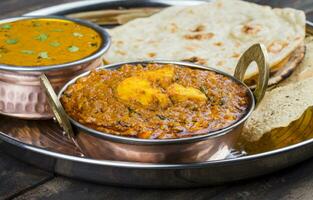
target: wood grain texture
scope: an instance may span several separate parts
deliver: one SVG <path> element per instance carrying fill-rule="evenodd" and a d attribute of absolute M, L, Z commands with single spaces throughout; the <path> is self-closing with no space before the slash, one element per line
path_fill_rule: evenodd
<path fill-rule="evenodd" d="M 217 200 L 231 200 L 236 199 L 251 200 L 263 200 L 292 199 L 302 200 L 313 199 L 313 194 L 312 190 L 313 182 L 313 159 L 301 164 L 270 175 L 255 179 L 221 186 L 193 189 L 161 190 L 143 189 L 119 188 L 83 182 L 66 178 L 58 177 L 16 198 L 15 200 L 26 200 L 30 199 L 43 200 L 56 200 L 79 199 L 83 200 L 96 199 L 108 199 L 117 200 L 122 199 L 133 200 L 153 200 L 164 199 L 187 200 L 191 199 L 202 200 L 210 199 Z"/>
<path fill-rule="evenodd" d="M 295 166 L 261 178 L 258 178 L 252 181 L 245 181 L 235 184 L 214 197 L 213 200 L 228 199 L 243 199 L 264 200 L 289 199 L 306 200 L 313 199 L 313 173 L 312 169 L 313 165 L 313 158 L 307 161 Z"/>
<path fill-rule="evenodd" d="M 11 16 L 18 16 L 30 11 L 54 5 L 69 2 L 73 2 L 73 0 L 1 0 L 0 3 L 0 9 L 1 13 L 0 18 L 3 18 Z"/>
<path fill-rule="evenodd" d="M 53 178 L 53 174 L 47 173 L 20 162 L 6 155 L 0 151 L 0 200 L 15 197 L 20 200 L 23 199 L 43 199 L 47 200 L 62 199 L 144 199 L 152 200 L 157 199 L 175 199 L 179 200 L 196 199 L 262 199 L 313 199 L 313 159 L 291 168 L 260 178 L 222 186 L 185 190 L 156 190 L 120 188 L 94 184 L 66 178 L 60 177 Z M 0 0 L 0 18 L 11 16 L 16 16 L 29 11 L 60 3 L 71 2 L 71 0 Z M 313 21 L 313 0 L 253 0 L 253 2 L 269 5 L 276 7 L 292 7 L 305 10 L 308 19 Z"/>
<path fill-rule="evenodd" d="M 88 183 L 70 179 L 57 177 L 51 181 L 43 185 L 16 198 L 15 200 L 26 200 L 30 199 L 43 200 L 57 200 L 78 199 L 82 200 L 99 199 L 122 200 L 122 199 L 129 200 L 136 199 L 145 200 L 172 199 L 186 200 L 193 199 L 208 199 L 213 196 L 224 190 L 224 186 L 208 188 L 191 189 L 187 190 L 166 190 L 138 189 L 122 188 L 106 186 Z"/>
<path fill-rule="evenodd" d="M 0 199 L 6 199 L 16 195 L 25 191 L 37 185 L 39 185 L 53 178 L 53 174 L 37 169 L 26 164 L 20 162 L 12 158 L 0 151 Z"/>

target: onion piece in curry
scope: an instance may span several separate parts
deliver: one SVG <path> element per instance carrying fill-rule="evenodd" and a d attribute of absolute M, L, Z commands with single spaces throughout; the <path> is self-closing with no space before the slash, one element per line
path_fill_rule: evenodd
<path fill-rule="evenodd" d="M 249 99 L 247 95 L 247 89 L 227 76 L 208 70 L 185 68 L 170 64 L 149 64 L 145 67 L 139 64 L 137 65 L 124 65 L 118 69 L 114 70 L 96 70 L 91 72 L 88 76 L 80 78 L 73 84 L 68 87 L 61 97 L 61 101 L 67 113 L 75 120 L 91 128 L 107 133 L 124 136 L 146 139 L 167 139 L 189 137 L 206 133 L 224 128 L 232 124 L 241 118 L 247 110 L 249 103 Z"/>

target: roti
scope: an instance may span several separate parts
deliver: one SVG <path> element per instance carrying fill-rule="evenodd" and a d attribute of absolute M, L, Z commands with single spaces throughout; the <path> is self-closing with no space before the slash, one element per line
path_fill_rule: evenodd
<path fill-rule="evenodd" d="M 278 64 L 271 68 L 270 74 L 270 78 L 268 82 L 268 87 L 275 87 L 278 83 L 282 82 L 287 79 L 290 75 L 291 76 L 296 73 L 300 67 L 299 65 L 302 61 L 305 55 L 306 51 L 306 46 L 302 44 L 298 47 L 289 55 Z M 251 88 L 249 89 L 255 89 L 258 77 L 258 73 L 248 79 L 245 79 L 245 83 Z"/>
<path fill-rule="evenodd" d="M 126 24 L 110 30 L 112 41 L 112 45 L 109 51 L 106 53 L 104 58 L 106 62 L 111 63 L 127 61 L 159 59 L 172 60 L 183 60 L 188 61 L 218 69 L 231 74 L 233 73 L 237 62 L 241 54 L 254 43 L 263 43 L 267 48 L 269 56 L 269 61 L 271 68 L 279 63 L 289 55 L 303 42 L 305 35 L 305 16 L 303 11 L 288 8 L 282 9 L 273 9 L 267 6 L 262 6 L 255 4 L 237 0 L 218 0 L 213 2 L 187 7 L 179 6 L 169 7 L 150 17 L 136 19 Z M 247 72 L 246 79 L 258 73 L 256 65 L 252 65 Z"/>
<path fill-rule="evenodd" d="M 306 53 L 303 60 L 290 77 L 289 77 L 272 90 L 267 92 L 263 100 L 244 125 L 243 134 L 242 134 L 247 141 L 258 141 L 264 134 L 268 133 L 274 129 L 279 128 L 286 127 L 295 120 L 299 119 L 308 108 L 313 106 L 313 95 L 312 91 L 313 85 L 313 37 L 309 37 L 305 39 Z"/>
<path fill-rule="evenodd" d="M 285 85 L 295 82 L 303 80 L 307 78 L 313 77 L 313 38 L 312 36 L 310 37 L 305 38 L 306 53 L 304 58 L 300 64 L 295 70 L 290 77 L 285 80 L 284 80 L 282 84 Z"/>

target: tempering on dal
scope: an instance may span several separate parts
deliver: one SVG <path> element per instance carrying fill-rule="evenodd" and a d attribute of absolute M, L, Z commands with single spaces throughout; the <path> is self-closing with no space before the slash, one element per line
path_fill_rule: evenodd
<path fill-rule="evenodd" d="M 212 71 L 179 67 L 171 64 L 149 64 L 145 67 L 138 65 L 125 65 L 116 70 L 104 70 L 92 71 L 90 75 L 79 79 L 64 92 L 61 101 L 67 113 L 75 120 L 87 126 L 103 132 L 119 135 L 148 139 L 159 139 L 188 137 L 205 133 L 224 128 L 232 124 L 243 116 L 246 111 L 249 104 L 246 88 L 225 75 L 218 74 Z"/>
<path fill-rule="evenodd" d="M 66 63 L 82 59 L 90 55 L 99 49 L 101 41 L 101 38 L 98 32 L 86 26 L 68 20 L 45 18 L 47 19 L 42 18 L 38 19 L 26 19 L 0 24 L 0 64 L 3 64 L 17 66 L 46 66 Z"/>

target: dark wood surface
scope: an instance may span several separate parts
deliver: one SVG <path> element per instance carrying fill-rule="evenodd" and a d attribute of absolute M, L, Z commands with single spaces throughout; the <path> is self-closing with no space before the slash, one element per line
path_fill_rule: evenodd
<path fill-rule="evenodd" d="M 0 200 L 5 199 L 34 200 L 84 199 L 88 200 L 93 199 L 145 199 L 149 200 L 160 199 L 175 199 L 179 200 L 200 199 L 254 199 L 258 200 L 271 199 L 313 199 L 313 158 L 295 166 L 276 173 L 255 179 L 224 185 L 204 188 L 190 189 L 163 190 L 120 188 L 90 183 L 71 179 L 40 170 L 19 161 L 5 154 L 0 149 Z M 17 16 L 29 11 L 52 5 L 72 1 L 70 0 L 0 0 L 0 18 L 11 16 Z M 313 0 L 253 0 L 257 3 L 271 5 L 275 7 L 292 7 L 304 10 L 308 19 L 313 21 Z"/>

